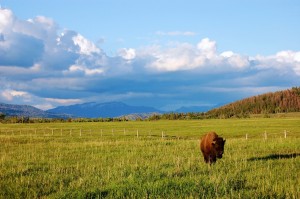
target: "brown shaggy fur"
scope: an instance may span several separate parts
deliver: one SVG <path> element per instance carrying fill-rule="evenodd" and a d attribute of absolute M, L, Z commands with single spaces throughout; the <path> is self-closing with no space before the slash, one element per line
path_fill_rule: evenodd
<path fill-rule="evenodd" d="M 204 161 L 207 163 L 211 164 L 216 162 L 217 158 L 222 158 L 224 151 L 225 140 L 221 137 L 220 137 L 214 132 L 210 132 L 202 137 L 200 144 L 200 148 L 204 157 Z"/>

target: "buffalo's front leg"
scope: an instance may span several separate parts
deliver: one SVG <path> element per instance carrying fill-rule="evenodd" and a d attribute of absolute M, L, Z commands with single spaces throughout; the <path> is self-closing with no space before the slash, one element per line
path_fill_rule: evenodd
<path fill-rule="evenodd" d="M 209 163 L 211 164 L 216 162 L 216 156 L 212 155 L 210 155 L 209 158 Z"/>

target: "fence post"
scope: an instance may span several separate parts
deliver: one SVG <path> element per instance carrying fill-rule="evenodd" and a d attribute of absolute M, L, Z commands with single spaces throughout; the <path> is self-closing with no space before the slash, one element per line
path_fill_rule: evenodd
<path fill-rule="evenodd" d="M 162 140 L 164 137 L 164 132 L 162 130 Z"/>
<path fill-rule="evenodd" d="M 284 134 L 284 138 L 287 138 L 287 131 L 285 129 Z"/>
<path fill-rule="evenodd" d="M 80 129 L 80 138 L 82 135 L 82 129 Z"/>
<path fill-rule="evenodd" d="M 267 139 L 267 132 L 265 130 L 264 138 Z"/>
<path fill-rule="evenodd" d="M 126 131 L 124 127 L 124 137 L 126 135 Z"/>
<path fill-rule="evenodd" d="M 246 134 L 246 141 L 248 138 L 248 134 Z"/>

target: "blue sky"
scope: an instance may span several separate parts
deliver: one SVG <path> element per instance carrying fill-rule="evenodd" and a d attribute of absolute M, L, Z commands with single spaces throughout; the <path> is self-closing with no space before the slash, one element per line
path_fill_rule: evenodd
<path fill-rule="evenodd" d="M 259 0 L 243 1 L 232 0 L 222 1 L 176 0 L 172 1 L 102 0 L 53 0 L 49 1 L 31 0 L 0 0 L 1 7 L 0 18 L 0 102 L 34 105 L 39 108 L 46 109 L 58 106 L 93 101 L 101 102 L 112 101 L 122 101 L 132 105 L 147 105 L 166 110 L 173 110 L 182 106 L 207 106 L 225 103 L 250 96 L 300 85 L 300 28 L 299 24 L 300 14 L 300 1 Z"/>

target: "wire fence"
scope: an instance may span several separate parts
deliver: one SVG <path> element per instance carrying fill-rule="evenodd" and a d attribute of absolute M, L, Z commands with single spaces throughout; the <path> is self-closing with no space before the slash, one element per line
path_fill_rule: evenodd
<path fill-rule="evenodd" d="M 199 138 L 199 135 L 193 135 L 195 134 L 187 135 L 176 135 L 176 133 L 170 132 L 167 130 L 156 130 L 134 129 L 98 129 L 70 128 L 24 128 L 20 129 L 14 128 L 0 128 L 0 136 L 31 136 L 29 137 L 38 136 L 44 136 L 63 137 L 67 136 L 72 137 L 119 137 L 150 138 L 175 139 L 187 139 L 189 138 L 194 139 L 195 137 Z M 232 136 L 232 138 L 238 138 L 247 140 L 252 139 L 266 139 L 287 138 L 300 138 L 300 132 L 294 132 L 287 130 L 285 130 L 281 132 L 271 132 L 263 131 L 260 133 L 255 132 L 236 135 Z"/>
<path fill-rule="evenodd" d="M 15 136 L 70 136 L 77 136 L 81 137 L 86 136 L 115 137 L 125 136 L 128 137 L 128 136 L 140 138 L 138 137 L 162 137 L 160 138 L 170 137 L 163 131 L 145 131 L 138 129 L 94 129 L 72 128 L 69 129 L 65 128 L 45 128 L 23 129 L 25 128 L 19 129 L 7 129 L 4 128 L 0 129 L 0 135 Z"/>

